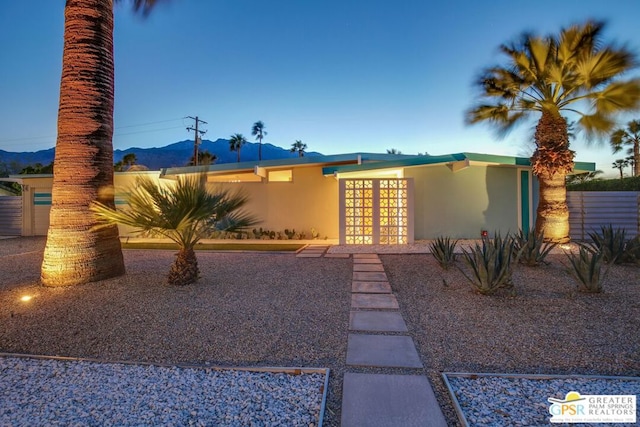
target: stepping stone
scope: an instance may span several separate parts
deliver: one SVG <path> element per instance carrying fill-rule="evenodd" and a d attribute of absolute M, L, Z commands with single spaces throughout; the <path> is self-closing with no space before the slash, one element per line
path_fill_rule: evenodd
<path fill-rule="evenodd" d="M 357 254 L 353 254 L 355 260 L 356 259 L 379 259 L 377 254 L 367 254 L 355 253 Z"/>
<path fill-rule="evenodd" d="M 394 427 L 398 426 L 447 427 L 446 421 L 438 404 L 430 384 L 426 376 L 408 375 L 393 375 L 350 373 L 344 373 L 341 427 L 365 426 Z"/>
<path fill-rule="evenodd" d="M 382 264 L 381 260 L 378 258 L 354 258 L 354 264 Z"/>
<path fill-rule="evenodd" d="M 406 324 L 402 316 L 399 312 L 378 311 L 352 311 L 350 314 L 350 322 L 349 326 L 350 330 L 357 330 L 381 332 L 408 332 Z"/>
<path fill-rule="evenodd" d="M 384 268 L 382 264 L 357 264 L 357 263 L 353 265 L 353 271 L 356 272 L 384 272 Z"/>
<path fill-rule="evenodd" d="M 296 257 L 301 258 L 318 258 L 322 257 L 323 253 L 312 253 L 302 252 L 298 254 L 297 253 Z"/>
<path fill-rule="evenodd" d="M 389 282 L 376 282 L 356 281 L 352 281 L 352 293 L 372 293 L 379 294 L 392 293 L 391 286 L 390 288 Z"/>
<path fill-rule="evenodd" d="M 395 295 L 391 294 L 352 294 L 351 303 L 351 308 L 366 309 L 400 309 Z"/>
<path fill-rule="evenodd" d="M 388 281 L 385 272 L 358 272 L 354 271 L 353 276 L 353 281 L 384 281 L 384 282 Z"/>
<path fill-rule="evenodd" d="M 423 366 L 411 336 L 403 336 L 374 335 L 360 334 L 349 334 L 348 339 L 347 356 L 346 365 L 381 367 L 418 368 L 422 368 Z"/>
<path fill-rule="evenodd" d="M 346 253 L 327 253 L 326 255 L 325 253 L 325 258 L 340 258 L 344 259 L 346 258 L 350 258 L 350 254 Z"/>

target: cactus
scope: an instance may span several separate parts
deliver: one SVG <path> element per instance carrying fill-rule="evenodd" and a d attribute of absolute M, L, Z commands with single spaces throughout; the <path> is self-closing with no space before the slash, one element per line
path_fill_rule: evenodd
<path fill-rule="evenodd" d="M 547 263 L 545 259 L 552 249 L 556 247 L 558 243 L 548 243 L 544 242 L 542 233 L 536 233 L 534 229 L 533 229 L 526 234 L 521 230 L 513 239 L 516 251 L 520 253 L 519 262 L 531 267 L 540 265 L 542 263 Z"/>
<path fill-rule="evenodd" d="M 470 248 L 470 253 L 463 249 L 463 256 L 465 261 L 470 268 L 472 273 L 471 275 L 467 275 L 464 270 L 460 269 L 462 273 L 471 283 L 475 291 L 484 295 L 491 295 L 502 288 L 513 289 L 512 278 L 512 263 L 518 259 L 518 253 L 514 247 L 513 240 L 508 236 L 503 238 L 498 234 L 492 239 L 486 238 L 482 240 L 482 244 L 475 243 L 475 246 Z"/>
<path fill-rule="evenodd" d="M 445 271 L 455 264 L 456 256 L 454 251 L 457 244 L 458 240 L 451 241 L 450 237 L 438 237 L 435 241 L 431 242 L 429 246 L 432 254 L 438 263 Z"/>

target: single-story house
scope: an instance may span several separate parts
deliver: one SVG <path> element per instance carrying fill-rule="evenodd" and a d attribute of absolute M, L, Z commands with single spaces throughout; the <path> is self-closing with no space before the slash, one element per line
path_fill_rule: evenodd
<path fill-rule="evenodd" d="M 122 203 L 122 194 L 141 174 L 152 177 L 162 183 L 190 174 L 205 173 L 210 185 L 241 190 L 250 198 L 246 208 L 261 220 L 259 227 L 276 231 L 296 229 L 309 236 L 312 228 L 322 237 L 337 239 L 343 244 L 400 244 L 443 236 L 458 238 L 478 238 L 482 231 L 506 233 L 533 227 L 537 202 L 537 180 L 532 174 L 529 158 L 469 153 L 461 153 L 436 156 L 355 153 L 349 154 L 303 157 L 288 159 L 240 162 L 215 165 L 169 168 L 157 171 L 115 173 L 116 203 Z M 15 175 L 10 178 L 23 184 L 23 214 L 22 235 L 43 235 L 47 232 L 52 182 L 52 175 Z M 576 162 L 575 173 L 595 170 L 595 164 Z"/>

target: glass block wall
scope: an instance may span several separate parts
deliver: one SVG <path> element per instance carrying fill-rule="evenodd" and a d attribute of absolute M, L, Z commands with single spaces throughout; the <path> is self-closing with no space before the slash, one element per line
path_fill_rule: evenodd
<path fill-rule="evenodd" d="M 340 244 L 404 244 L 413 242 L 412 201 L 412 181 L 408 179 L 340 179 Z"/>

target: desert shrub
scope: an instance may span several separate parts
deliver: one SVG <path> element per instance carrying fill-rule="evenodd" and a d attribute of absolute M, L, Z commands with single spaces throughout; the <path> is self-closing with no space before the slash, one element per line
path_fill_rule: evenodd
<path fill-rule="evenodd" d="M 536 233 L 534 228 L 527 233 L 525 234 L 521 229 L 518 234 L 514 236 L 513 240 L 516 251 L 519 253 L 519 262 L 528 266 L 537 266 L 542 263 L 546 263 L 545 259 L 552 249 L 556 247 L 558 243 L 552 243 L 544 242 L 542 233 Z"/>
<path fill-rule="evenodd" d="M 503 238 L 498 234 L 492 239 L 482 239 L 482 244 L 475 243 L 475 246 L 470 248 L 469 252 L 463 249 L 463 256 L 466 263 L 472 271 L 469 275 L 461 269 L 462 274 L 468 279 L 476 292 L 485 295 L 491 295 L 503 288 L 513 288 L 512 280 L 513 268 L 513 262 L 517 260 L 518 254 L 514 246 L 513 239 L 508 236 Z"/>
<path fill-rule="evenodd" d="M 640 177 L 627 177 L 622 179 L 594 180 L 586 182 L 567 185 L 567 190 L 572 191 L 640 191 Z"/>
<path fill-rule="evenodd" d="M 603 270 L 604 256 L 604 252 L 585 245 L 580 245 L 578 254 L 566 253 L 571 265 L 567 270 L 577 283 L 579 291 L 591 293 L 600 293 L 603 289 L 603 283 L 609 268 Z"/>
<path fill-rule="evenodd" d="M 621 257 L 621 262 L 628 263 L 640 264 L 640 235 L 637 235 L 636 237 L 627 241 L 625 245 L 624 251 Z"/>
<path fill-rule="evenodd" d="M 446 270 L 455 264 L 456 257 L 455 250 L 458 240 L 452 240 L 448 237 L 439 237 L 432 242 L 431 242 L 429 246 L 432 254 L 438 263 L 442 268 Z"/>
<path fill-rule="evenodd" d="M 611 224 L 607 226 L 601 226 L 600 233 L 594 232 L 588 234 L 593 242 L 592 246 L 594 251 L 602 252 L 604 262 L 609 263 L 621 263 L 623 259 L 622 255 L 625 251 L 626 238 L 624 229 L 617 228 L 613 228 Z"/>

